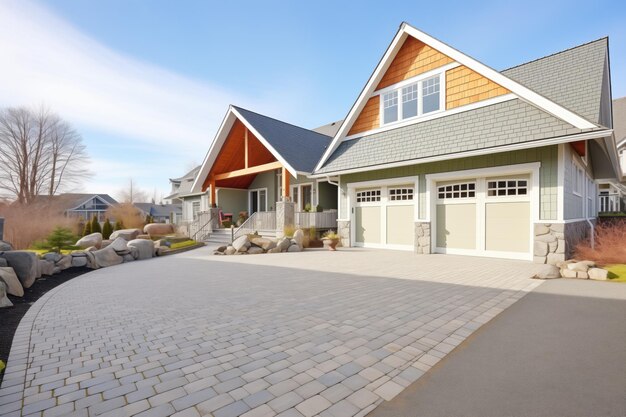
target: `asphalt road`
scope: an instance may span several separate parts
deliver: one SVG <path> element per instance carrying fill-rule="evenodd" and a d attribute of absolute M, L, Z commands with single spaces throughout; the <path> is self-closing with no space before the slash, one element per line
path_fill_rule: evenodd
<path fill-rule="evenodd" d="M 429 372 L 392 400 L 382 404 L 370 413 L 368 417 L 390 416 L 399 417 L 509 416 L 584 417 L 626 416 L 626 284 L 575 280 L 553 280 L 547 282 L 510 307 L 476 332 Z"/>

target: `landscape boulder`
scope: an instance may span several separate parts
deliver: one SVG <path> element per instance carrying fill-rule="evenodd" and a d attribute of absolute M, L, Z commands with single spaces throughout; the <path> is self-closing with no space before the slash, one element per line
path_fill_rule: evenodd
<path fill-rule="evenodd" d="M 287 251 L 291 244 L 291 242 L 290 238 L 286 237 L 284 237 L 278 242 L 277 247 L 281 249 L 279 250 L 282 252 Z"/>
<path fill-rule="evenodd" d="M 590 279 L 595 280 L 607 280 L 608 278 L 608 271 L 604 269 L 600 268 L 590 268 L 588 271 L 588 275 Z"/>
<path fill-rule="evenodd" d="M 117 238 L 113 240 L 111 244 L 108 246 L 117 252 L 121 252 L 126 251 L 128 250 L 127 245 L 128 241 L 125 239 L 121 237 L 117 237 Z"/>
<path fill-rule="evenodd" d="M 542 279 L 552 279 L 561 278 L 561 273 L 560 269 L 556 266 L 552 265 L 543 265 L 540 270 L 535 276 L 535 278 Z"/>
<path fill-rule="evenodd" d="M 23 297 L 24 293 L 24 290 L 13 268 L 9 267 L 0 267 L 0 279 L 7 284 L 7 290 L 8 294 L 19 297 Z"/>
<path fill-rule="evenodd" d="M 293 241 L 302 249 L 304 246 L 304 233 L 302 229 L 297 229 L 294 233 L 293 237 Z"/>
<path fill-rule="evenodd" d="M 567 264 L 567 268 L 570 270 L 578 272 L 587 272 L 589 268 L 588 264 L 584 262 L 578 262 L 574 263 L 571 263 Z"/>
<path fill-rule="evenodd" d="M 115 250 L 109 247 L 91 252 L 94 256 L 95 264 L 97 267 L 102 268 L 117 265 L 123 263 L 123 258 L 117 254 Z"/>
<path fill-rule="evenodd" d="M 276 243 L 274 240 L 266 238 L 258 237 L 257 237 L 250 240 L 251 244 L 252 244 L 261 248 L 265 251 L 266 251 L 275 247 L 276 247 Z"/>
<path fill-rule="evenodd" d="M 143 229 L 143 233 L 148 234 L 154 236 L 161 236 L 170 234 L 174 233 L 174 228 L 172 224 L 158 223 L 151 223 L 145 225 Z"/>
<path fill-rule="evenodd" d="M 93 246 L 97 248 L 101 248 L 103 239 L 102 233 L 97 232 L 85 236 L 80 239 L 76 242 L 76 246 L 83 248 L 87 248 Z"/>
<path fill-rule="evenodd" d="M 233 246 L 229 246 L 225 249 L 224 254 L 227 255 L 232 255 L 236 253 L 237 251 Z"/>
<path fill-rule="evenodd" d="M 3 240 L 0 240 L 0 251 L 9 251 L 13 250 L 12 244 Z"/>
<path fill-rule="evenodd" d="M 13 306 L 13 303 L 8 299 L 7 294 L 7 286 L 5 282 L 0 280 L 0 308 L 9 307 Z"/>
<path fill-rule="evenodd" d="M 270 254 L 277 253 L 281 253 L 281 251 L 280 246 L 279 248 L 278 246 L 268 250 L 267 253 L 272 253 Z"/>
<path fill-rule="evenodd" d="M 83 267 L 87 266 L 88 260 L 87 256 L 72 256 L 72 261 L 71 263 L 72 267 Z"/>
<path fill-rule="evenodd" d="M 0 267 L 8 267 L 8 263 L 5 258 L 0 258 Z"/>
<path fill-rule="evenodd" d="M 255 246 L 251 246 L 247 251 L 248 254 L 260 254 L 264 253 L 264 251 L 261 247 Z"/>
<path fill-rule="evenodd" d="M 131 254 L 133 254 L 133 247 L 137 255 L 134 259 L 140 260 L 149 259 L 153 257 L 154 251 L 154 245 L 151 240 L 143 239 L 135 239 L 128 242 L 127 244 L 131 251 Z"/>
<path fill-rule="evenodd" d="M 64 255 L 56 264 L 56 266 L 63 270 L 70 268 L 72 265 L 72 256 L 70 255 Z"/>
<path fill-rule="evenodd" d="M 45 254 L 41 257 L 45 260 L 55 263 L 62 259 L 62 255 L 56 252 L 50 252 Z"/>
<path fill-rule="evenodd" d="M 13 268 L 19 280 L 24 288 L 28 288 L 33 284 L 37 277 L 39 267 L 38 258 L 34 252 L 26 251 L 10 251 L 0 254 L 0 256 L 7 260 L 8 266 Z"/>
<path fill-rule="evenodd" d="M 302 248 L 297 244 L 292 244 L 288 249 L 287 251 L 290 252 L 301 252 L 302 250 Z"/>
<path fill-rule="evenodd" d="M 232 242 L 232 246 L 234 247 L 236 251 L 241 252 L 246 252 L 250 246 L 251 245 L 247 235 L 244 235 L 239 237 Z"/>
<path fill-rule="evenodd" d="M 123 255 L 123 262 L 125 263 L 135 261 L 135 259 L 130 253 L 128 254 Z"/>
<path fill-rule="evenodd" d="M 115 231 L 112 233 L 109 239 L 113 241 L 119 237 L 120 237 L 128 241 L 138 238 L 137 237 L 137 236 L 142 233 L 140 229 L 133 228 L 135 229 L 123 229 Z"/>
<path fill-rule="evenodd" d="M 104 239 L 106 240 L 103 240 L 101 245 L 100 248 L 97 248 L 94 246 L 91 247 L 97 249 L 102 249 L 108 246 L 112 243 L 112 240 L 108 239 Z"/>
<path fill-rule="evenodd" d="M 55 262 L 44 259 L 39 260 L 39 261 L 41 273 L 42 275 L 46 275 L 50 276 L 54 274 Z"/>

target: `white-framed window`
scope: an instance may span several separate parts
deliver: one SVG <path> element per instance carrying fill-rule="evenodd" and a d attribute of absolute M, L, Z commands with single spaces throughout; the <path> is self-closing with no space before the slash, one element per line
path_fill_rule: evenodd
<path fill-rule="evenodd" d="M 199 201 L 195 201 L 193 202 L 192 203 L 192 218 L 195 219 L 196 219 L 198 214 L 200 210 L 201 204 Z"/>
<path fill-rule="evenodd" d="M 388 189 L 389 201 L 412 201 L 414 198 L 414 187 L 394 187 Z"/>
<path fill-rule="evenodd" d="M 476 182 L 471 182 L 467 182 L 451 184 L 442 185 L 437 187 L 437 192 L 438 198 L 442 200 L 446 200 L 466 198 L 476 198 Z"/>
<path fill-rule="evenodd" d="M 377 202 L 381 201 L 381 189 L 370 189 L 368 190 L 360 190 L 356 192 L 356 203 L 369 202 Z"/>
<path fill-rule="evenodd" d="M 572 182 L 572 190 L 575 195 L 582 196 L 583 186 L 584 171 L 583 171 L 582 167 L 575 162 L 573 162 L 573 166 L 572 175 L 573 175 Z"/>
<path fill-rule="evenodd" d="M 587 209 L 588 217 L 596 217 L 595 208 L 595 201 L 596 189 L 594 181 L 590 178 L 587 178 Z"/>
<path fill-rule="evenodd" d="M 383 125 L 424 115 L 441 110 L 443 109 L 442 96 L 441 92 L 443 81 L 443 74 L 441 73 L 391 90 L 381 93 L 381 124 Z"/>
<path fill-rule="evenodd" d="M 398 91 L 396 90 L 383 94 L 383 123 L 386 124 L 394 122 L 398 120 Z"/>
<path fill-rule="evenodd" d="M 528 195 L 528 179 L 498 179 L 496 180 L 487 180 L 487 197 L 511 196 Z"/>

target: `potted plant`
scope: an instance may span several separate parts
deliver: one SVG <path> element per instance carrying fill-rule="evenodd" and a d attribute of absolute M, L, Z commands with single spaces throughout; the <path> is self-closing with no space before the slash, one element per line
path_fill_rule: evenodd
<path fill-rule="evenodd" d="M 304 208 L 305 213 L 306 212 L 310 212 L 312 207 L 310 203 L 307 203 Z"/>
<path fill-rule="evenodd" d="M 248 215 L 247 211 L 240 211 L 238 215 L 238 219 L 236 223 L 236 224 L 238 227 L 240 226 L 247 220 L 248 216 Z"/>
<path fill-rule="evenodd" d="M 337 246 L 339 242 L 339 235 L 338 235 L 333 231 L 331 230 L 324 234 L 323 239 L 324 246 L 327 247 L 331 251 L 335 251 Z"/>

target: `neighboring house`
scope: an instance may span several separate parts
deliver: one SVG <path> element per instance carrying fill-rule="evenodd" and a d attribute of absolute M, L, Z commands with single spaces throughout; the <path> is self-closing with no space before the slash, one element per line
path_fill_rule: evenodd
<path fill-rule="evenodd" d="M 191 222 L 197 218 L 199 212 L 205 212 L 210 208 L 208 192 L 204 191 L 196 192 L 192 192 L 192 186 L 195 179 L 201 166 L 197 166 L 181 177 L 174 179 L 170 179 L 172 189 L 171 194 L 164 198 L 165 201 L 174 203 L 178 201 L 181 203 L 181 222 Z"/>
<path fill-rule="evenodd" d="M 599 212 L 615 212 L 626 211 L 626 186 L 623 181 L 612 180 L 610 181 L 600 181 L 598 185 L 599 189 Z M 618 99 L 613 100 L 613 123 L 614 135 L 620 163 L 622 176 L 626 175 L 626 96 Z"/>
<path fill-rule="evenodd" d="M 319 128 L 326 136 L 231 106 L 192 187 L 192 192 L 207 192 L 210 202 L 231 213 L 246 207 L 251 211 L 271 211 L 273 202 L 295 200 L 297 212 L 306 202 L 339 209 L 337 225 L 344 246 L 354 246 L 413 250 L 417 253 L 445 253 L 522 259 L 554 263 L 570 255 L 576 243 L 589 234 L 597 216 L 598 182 L 620 181 L 622 176 L 613 129 L 608 40 L 604 38 L 499 72 L 403 22 L 344 121 Z"/>
<path fill-rule="evenodd" d="M 181 221 L 182 211 L 182 203 L 170 204 L 140 203 L 132 203 L 138 209 L 139 209 L 144 217 L 150 215 L 156 223 L 171 223 L 176 224 Z"/>
<path fill-rule="evenodd" d="M 38 202 L 45 202 L 54 205 L 55 209 L 60 210 L 68 217 L 81 218 L 84 220 L 88 220 L 92 219 L 94 215 L 97 216 L 99 222 L 105 222 L 105 213 L 111 207 L 119 203 L 108 194 L 65 193 L 53 196 L 41 196 L 37 198 Z"/>
<path fill-rule="evenodd" d="M 246 212 L 250 215 L 257 213 L 257 229 L 267 232 L 275 230 L 276 202 L 289 200 L 295 203 L 296 223 L 301 226 L 313 226 L 319 229 L 336 227 L 337 186 L 325 179 L 313 179 L 309 177 L 332 138 L 316 131 L 302 128 L 234 106 L 230 106 L 196 178 L 191 190 L 192 194 L 208 191 L 209 203 L 217 205 L 226 215 L 231 215 L 236 220 L 240 212 Z M 336 131 L 332 124 L 319 128 L 326 132 Z M 318 209 L 322 211 L 313 214 Z"/>

